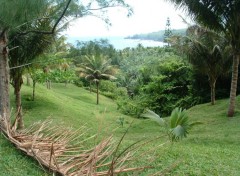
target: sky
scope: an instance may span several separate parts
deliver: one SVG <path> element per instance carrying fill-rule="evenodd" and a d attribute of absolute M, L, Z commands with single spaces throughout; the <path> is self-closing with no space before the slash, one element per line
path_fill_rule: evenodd
<path fill-rule="evenodd" d="M 88 37 L 111 36 L 130 36 L 136 34 L 155 32 L 160 30 L 164 30 L 166 26 L 166 21 L 168 17 L 170 18 L 171 28 L 176 29 L 186 28 L 187 26 L 179 16 L 180 15 L 185 18 L 185 14 L 181 11 L 175 9 L 173 5 L 169 3 L 164 0 L 125 0 L 125 2 L 132 6 L 134 12 L 132 16 L 128 17 L 127 16 L 126 10 L 119 8 L 113 8 L 109 10 L 108 14 L 110 21 L 112 25 L 108 26 L 105 22 L 96 17 L 90 16 L 84 17 L 72 22 L 69 28 L 65 34 L 70 37 Z"/>

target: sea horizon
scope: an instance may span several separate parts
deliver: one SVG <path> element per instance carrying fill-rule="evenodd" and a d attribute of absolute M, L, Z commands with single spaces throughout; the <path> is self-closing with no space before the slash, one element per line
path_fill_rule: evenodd
<path fill-rule="evenodd" d="M 120 50 L 121 50 L 128 47 L 133 48 L 137 47 L 140 44 L 144 46 L 145 47 L 162 47 L 166 44 L 163 42 L 151 40 L 132 39 L 126 39 L 126 36 L 93 36 L 87 37 L 87 36 L 85 37 L 67 37 L 67 42 L 72 44 L 75 45 L 77 44 L 77 41 L 81 41 L 83 42 L 97 40 L 103 39 L 107 39 L 109 42 L 109 43 L 113 45 L 115 49 Z"/>

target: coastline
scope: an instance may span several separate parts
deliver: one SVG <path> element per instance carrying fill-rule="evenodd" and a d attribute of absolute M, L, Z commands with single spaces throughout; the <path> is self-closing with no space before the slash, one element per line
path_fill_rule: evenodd
<path fill-rule="evenodd" d="M 140 43 L 142 45 L 145 47 L 162 47 L 166 44 L 164 42 L 151 40 L 133 39 L 127 39 L 126 37 L 122 36 L 110 36 L 112 37 L 107 36 L 104 36 L 100 37 L 68 37 L 67 42 L 72 43 L 70 44 L 76 45 L 78 40 L 84 42 L 98 40 L 103 39 L 107 39 L 109 43 L 113 45 L 115 49 L 120 50 L 124 49 L 125 48 L 129 48 L 127 47 L 133 48 L 137 47 Z"/>

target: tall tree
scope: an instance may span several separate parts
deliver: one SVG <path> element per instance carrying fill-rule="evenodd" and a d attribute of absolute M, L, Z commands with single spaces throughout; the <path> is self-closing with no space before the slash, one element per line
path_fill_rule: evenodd
<path fill-rule="evenodd" d="M 10 118 L 9 120 L 10 114 L 10 110 L 9 91 L 9 74 L 8 57 L 7 40 L 6 31 L 2 31 L 0 35 L 0 127 L 4 129 L 5 127 L 4 123 L 3 125 L 3 120 L 7 121 L 9 124 Z"/>
<path fill-rule="evenodd" d="M 99 85 L 101 80 L 108 80 L 117 79 L 112 75 L 114 74 L 116 70 L 111 64 L 111 60 L 106 57 L 103 55 L 93 55 L 89 56 L 85 56 L 85 61 L 84 61 L 80 71 L 85 78 L 85 79 L 89 81 L 93 81 L 96 85 L 97 91 L 97 104 L 99 104 Z"/>
<path fill-rule="evenodd" d="M 200 1 L 192 0 L 167 0 L 173 3 L 177 6 L 175 7 L 186 9 L 189 14 L 194 20 L 203 25 L 211 29 L 225 33 L 232 47 L 233 53 L 232 77 L 230 95 L 230 101 L 227 115 L 231 118 L 234 114 L 236 101 L 237 85 L 238 73 L 238 69 L 240 54 L 240 10 L 239 12 L 240 6 L 240 0 L 204 0 Z"/>
<path fill-rule="evenodd" d="M 172 31 L 171 27 L 170 18 L 168 17 L 166 21 L 166 25 L 164 35 L 164 43 L 165 41 L 168 45 L 169 47 L 169 43 L 168 38 L 172 36 Z"/>
<path fill-rule="evenodd" d="M 66 19 L 67 20 L 72 20 L 82 16 L 91 15 L 101 17 L 105 22 L 109 23 L 107 16 L 105 16 L 107 7 L 114 7 L 119 6 L 127 8 L 129 16 L 132 12 L 131 8 L 122 0 L 108 0 L 84 1 L 84 2 L 77 0 L 73 1 L 73 0 L 60 1 L 56 0 L 51 1 L 43 0 L 32 1 L 26 0 L 10 1 L 0 0 L 0 50 L 1 55 L 0 64 L 1 65 L 0 70 L 1 83 L 0 86 L 0 94 L 5 96 L 0 96 L 0 100 L 1 104 L 0 113 L 2 119 L 4 115 L 6 119 L 10 119 L 9 108 L 9 83 L 8 54 L 7 46 L 15 42 L 13 41 L 21 36 L 26 36 L 33 34 L 53 34 L 56 32 L 56 28 L 60 26 L 65 27 L 67 23 Z M 31 27 L 44 20 L 50 20 L 51 28 L 50 30 L 43 28 L 33 28 Z M 8 42 L 8 33 L 14 34 L 9 43 Z M 102 13 L 96 13 L 99 9 Z M 18 77 L 21 84 L 21 79 L 19 75 Z M 13 6 L 16 9 L 12 10 Z M 63 18 L 68 17 L 70 18 Z"/>
<path fill-rule="evenodd" d="M 192 25 L 187 30 L 187 35 L 178 39 L 183 41 L 173 43 L 173 46 L 178 45 L 182 45 L 176 48 L 181 48 L 181 52 L 184 52 L 188 57 L 189 61 L 193 66 L 194 69 L 201 74 L 208 76 L 208 80 L 211 90 L 211 104 L 214 105 L 215 103 L 215 96 L 216 82 L 219 77 L 225 75 L 230 71 L 231 63 L 231 57 L 227 54 L 231 53 L 231 48 L 224 37 L 218 33 L 209 30 L 204 28 L 197 25 Z M 177 40 L 172 40 L 175 41 Z"/>
<path fill-rule="evenodd" d="M 10 74 L 10 79 L 14 89 L 15 98 L 16 110 L 19 127 L 19 128 L 23 128 L 24 126 L 22 115 L 21 91 L 21 88 L 23 81 L 22 77 L 25 69 L 25 67 L 21 67 L 21 65 L 26 64 L 32 62 L 34 58 L 41 54 L 51 45 L 53 40 L 53 36 L 52 35 L 48 35 L 32 33 L 26 36 L 20 36 L 15 39 L 13 43 L 14 43 L 13 47 L 17 45 L 17 48 L 12 50 L 9 54 Z M 35 28 L 42 28 L 47 30 L 51 30 L 50 22 L 49 20 L 45 21 L 46 20 L 42 20 L 37 23 L 37 27 Z M 14 37 L 10 33 L 10 39 Z M 9 45 L 11 48 L 12 44 Z"/>
<path fill-rule="evenodd" d="M 21 24 L 27 23 L 27 20 L 37 19 L 39 14 L 39 13 L 43 12 L 39 9 L 43 9 L 47 7 L 45 1 L 30 1 L 30 2 L 26 0 L 12 1 L 7 1 L 1 0 L 0 3 L 0 59 L 0 100 L 1 104 L 0 109 L 0 121 L 4 121 L 10 123 L 10 114 L 9 85 L 9 75 L 8 54 L 9 52 L 8 47 L 9 43 L 8 42 L 8 34 L 12 32 L 16 32 L 18 29 L 20 32 Z M 4 124 L 2 122 L 0 127 L 4 128 Z M 15 6 L 14 10 L 11 9 Z"/>

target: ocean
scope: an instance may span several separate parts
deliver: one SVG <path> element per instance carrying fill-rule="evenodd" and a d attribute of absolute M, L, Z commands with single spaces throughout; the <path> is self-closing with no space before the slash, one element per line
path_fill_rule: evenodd
<path fill-rule="evenodd" d="M 124 37 L 119 37 L 120 36 L 116 37 L 69 37 L 67 41 L 68 42 L 74 44 L 72 45 L 76 45 L 76 41 L 87 41 L 103 39 L 107 39 L 109 42 L 109 43 L 113 45 L 116 49 L 121 50 L 128 47 L 133 48 L 137 46 L 138 44 L 142 44 L 145 47 L 163 47 L 165 43 L 156 41 L 148 40 L 130 39 L 124 39 Z"/>

